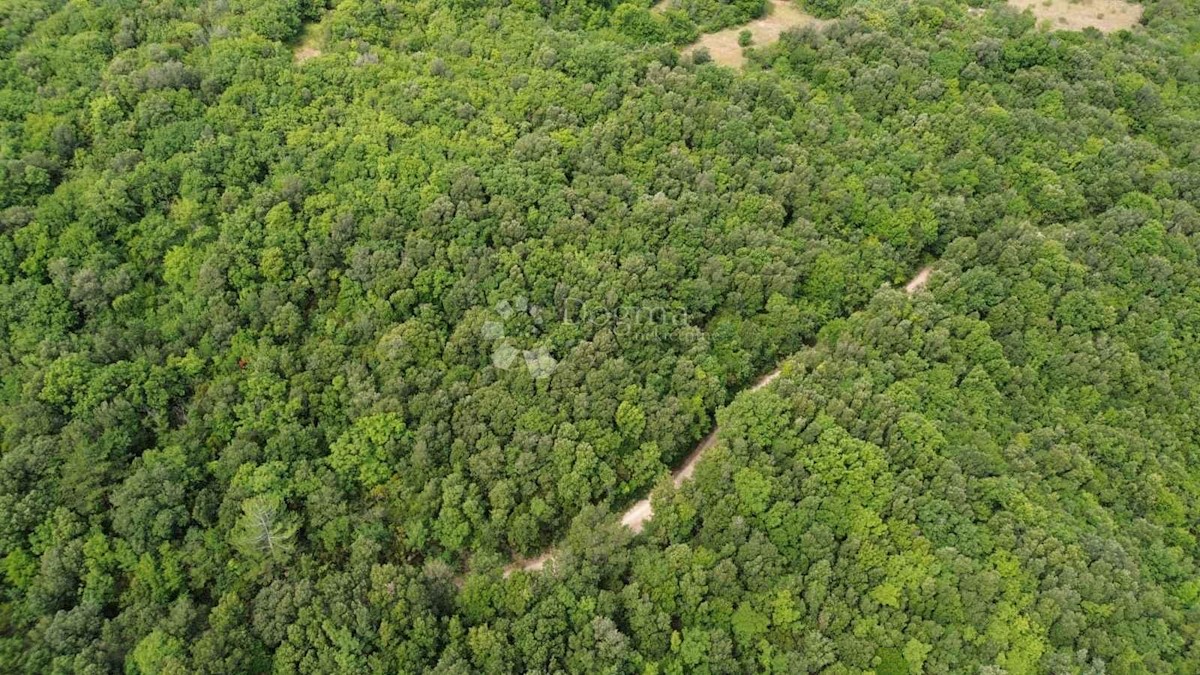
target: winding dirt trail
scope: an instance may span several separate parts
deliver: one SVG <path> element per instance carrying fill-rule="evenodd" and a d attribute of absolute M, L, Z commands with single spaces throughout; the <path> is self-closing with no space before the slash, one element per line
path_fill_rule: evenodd
<path fill-rule="evenodd" d="M 696 467 L 703 455 L 716 444 L 719 427 L 714 426 L 711 432 L 698 443 L 682 464 L 671 473 L 674 486 L 678 488 L 692 477 Z M 623 513 L 620 522 L 635 533 L 639 533 L 643 530 L 645 523 L 653 517 L 653 508 L 649 496 L 635 503 Z M 504 577 L 508 576 L 517 570 L 540 571 L 554 558 L 556 550 L 550 549 L 535 557 L 516 559 L 504 568 Z M 931 265 L 920 269 L 916 274 L 903 288 L 910 295 L 924 288 L 928 283 L 932 270 Z M 749 388 L 750 393 L 766 387 L 779 377 L 782 371 L 782 366 L 762 377 Z"/>

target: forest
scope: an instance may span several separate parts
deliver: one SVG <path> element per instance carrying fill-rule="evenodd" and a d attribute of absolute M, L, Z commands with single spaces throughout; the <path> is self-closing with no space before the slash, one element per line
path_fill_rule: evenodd
<path fill-rule="evenodd" d="M 716 63 L 696 39 L 765 16 L 764 0 L 509 0 L 10 0 L 0 5 L 0 673 L 726 673 L 1200 673 L 1200 6 L 1190 0 L 1143 0 L 1132 28 L 1068 30 L 1000 0 L 778 0 L 821 21 L 745 47 L 739 69 Z M 714 444 L 679 487 L 669 473 L 716 427 Z M 620 525 L 620 513 L 649 494 L 655 514 L 638 533 Z M 543 569 L 513 571 L 512 562 L 555 551 Z M 929 265 L 929 284 L 910 294 L 900 287 Z M 751 385 L 779 367 L 782 375 L 760 390 Z"/>

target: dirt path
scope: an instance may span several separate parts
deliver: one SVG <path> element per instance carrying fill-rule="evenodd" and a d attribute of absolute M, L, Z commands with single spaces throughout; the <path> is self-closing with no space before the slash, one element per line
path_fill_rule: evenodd
<path fill-rule="evenodd" d="M 922 289 L 928 282 L 932 269 L 928 266 L 921 269 L 904 287 L 905 291 L 910 294 Z"/>
<path fill-rule="evenodd" d="M 738 36 L 744 30 L 749 30 L 752 36 L 751 47 L 765 46 L 777 41 L 782 33 L 788 29 L 810 25 L 821 26 L 828 25 L 828 21 L 819 19 L 800 10 L 794 0 L 767 0 L 764 16 L 749 23 L 702 35 L 696 42 L 681 51 L 686 55 L 700 48 L 707 48 L 713 62 L 741 69 L 746 60 L 742 48 L 738 43 Z"/>
<path fill-rule="evenodd" d="M 691 478 L 701 457 L 716 444 L 719 427 L 714 427 L 712 431 L 698 443 L 682 464 L 671 473 L 674 486 L 678 488 Z M 635 503 L 623 513 L 620 522 L 635 533 L 639 533 L 643 530 L 645 523 L 653 517 L 653 507 L 648 497 Z M 505 577 L 518 570 L 535 571 L 543 569 L 548 561 L 553 560 L 556 550 L 550 549 L 536 557 L 516 559 L 504 568 Z M 904 290 L 910 295 L 924 288 L 927 284 L 933 267 L 927 266 L 919 270 L 915 276 L 904 286 Z M 763 389 L 779 377 L 782 371 L 781 366 L 761 378 L 747 390 L 753 392 Z"/>
<path fill-rule="evenodd" d="M 718 428 L 714 428 L 693 450 L 679 467 L 672 472 L 673 485 L 677 488 L 691 478 L 702 455 L 716 444 Z M 653 515 L 653 509 L 648 497 L 637 502 L 624 513 L 620 522 L 637 534 L 643 530 L 645 524 Z M 756 391 L 765 387 L 775 380 L 781 373 L 781 367 L 777 369 L 759 379 L 748 391 Z"/>

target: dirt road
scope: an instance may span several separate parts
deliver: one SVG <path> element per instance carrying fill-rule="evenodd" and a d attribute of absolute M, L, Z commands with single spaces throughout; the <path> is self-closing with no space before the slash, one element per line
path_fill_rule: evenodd
<path fill-rule="evenodd" d="M 672 472 L 673 485 L 677 488 L 691 478 L 699 461 L 704 454 L 715 445 L 719 428 L 715 426 L 712 431 L 698 443 L 682 464 Z M 639 533 L 643 530 L 645 523 L 653 517 L 653 507 L 648 497 L 632 505 L 622 516 L 620 522 L 634 532 Z M 517 570 L 535 571 L 543 569 L 547 562 L 553 559 L 555 551 L 551 549 L 536 557 L 515 560 L 504 568 L 504 577 Z M 921 269 L 903 288 L 908 294 L 912 294 L 924 288 L 928 281 L 933 268 L 927 266 Z M 751 392 L 760 390 L 772 383 L 781 373 L 780 367 L 760 378 L 749 390 Z"/>
<path fill-rule="evenodd" d="M 716 444 L 718 428 L 714 428 L 693 450 L 679 467 L 672 472 L 673 485 L 677 488 L 691 478 L 702 455 Z M 637 502 L 624 513 L 620 522 L 636 533 L 640 533 L 644 527 L 644 523 L 653 516 L 653 510 L 648 497 Z M 748 391 L 756 391 L 766 387 L 781 374 L 781 367 L 759 379 Z"/>

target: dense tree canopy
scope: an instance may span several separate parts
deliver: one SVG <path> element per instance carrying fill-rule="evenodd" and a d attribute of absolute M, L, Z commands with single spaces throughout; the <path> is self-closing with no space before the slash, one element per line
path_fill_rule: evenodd
<path fill-rule="evenodd" d="M 619 556 L 595 556 L 592 541 L 573 542 L 549 576 L 535 580 L 536 606 L 560 604 L 565 586 L 579 603 L 594 598 L 603 620 L 622 628 L 629 652 L 687 670 L 720 657 L 721 670 L 844 670 L 959 672 L 990 663 L 1010 672 L 1183 671 L 1200 661 L 1196 522 L 1200 504 L 1200 426 L 1193 364 L 1200 353 L 1200 245 L 1150 198 L 1067 228 L 1012 225 L 953 243 L 933 277 L 932 291 L 910 300 L 897 291 L 882 291 L 862 312 L 827 325 L 816 346 L 789 359 L 773 388 L 740 396 L 722 414 L 720 444 L 683 489 L 656 493 L 656 516 L 634 548 Z M 536 654 L 513 654 L 515 669 L 554 667 Z M 502 609 L 488 626 L 504 626 L 519 615 Z"/>
<path fill-rule="evenodd" d="M 1143 27 L 1114 34 L 1047 32 L 1004 4 L 934 0 L 807 3 L 837 21 L 754 48 L 744 73 L 682 57 L 674 45 L 760 14 L 762 3 L 686 2 L 653 12 L 645 3 L 449 0 L 231 0 L 227 2 L 15 0 L 0 7 L 0 670 L 22 672 L 660 671 L 841 670 L 1182 671 L 1200 661 L 1196 556 L 1200 194 L 1200 8 L 1177 0 L 1147 1 Z M 666 486 L 667 472 L 721 417 L 720 445 L 680 492 Z M 636 538 L 609 515 L 657 486 L 655 520 Z M 557 542 L 563 553 L 547 574 L 501 575 L 503 564 Z M 929 292 L 910 300 L 894 288 L 921 265 L 941 257 Z M 761 393 L 733 395 L 786 358 L 785 378 Z"/>

